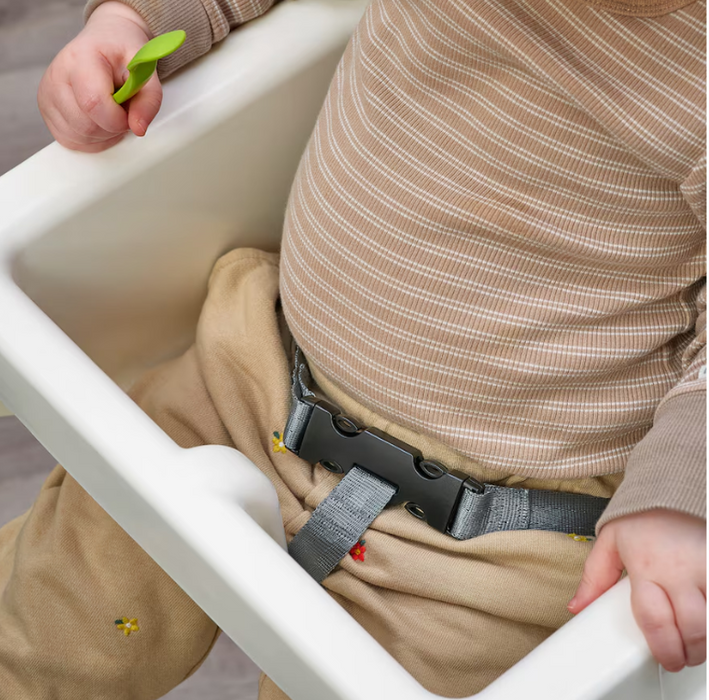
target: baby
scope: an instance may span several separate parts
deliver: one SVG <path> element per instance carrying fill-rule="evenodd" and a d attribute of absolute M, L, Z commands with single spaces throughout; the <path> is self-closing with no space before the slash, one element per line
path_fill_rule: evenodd
<path fill-rule="evenodd" d="M 488 484 L 609 497 L 592 543 L 572 532 L 500 531 L 459 542 L 394 507 L 383 512 L 356 551 L 323 584 L 427 688 L 450 697 L 475 693 L 628 573 L 633 610 L 654 657 L 670 672 L 706 661 L 705 500 L 704 3 L 684 0 L 449 0 L 373 0 L 343 56 L 293 185 L 280 258 L 256 251 L 235 251 L 215 268 L 194 349 L 137 384 L 132 395 L 181 445 L 215 441 L 235 445 L 265 470 L 279 491 L 288 538 L 299 532 L 339 479 L 281 449 L 289 392 L 289 334 L 304 352 L 319 391 L 363 424 L 380 428 L 444 463 Z M 54 138 L 68 148 L 97 153 L 118 143 L 129 130 L 142 138 L 161 107 L 161 85 L 157 75 L 123 108 L 110 97 L 126 77 L 126 62 L 152 35 L 179 28 L 187 30 L 186 46 L 161 64 L 161 78 L 205 52 L 231 29 L 267 11 L 273 0 L 90 0 L 85 29 L 54 60 L 40 84 L 39 107 Z M 22 679 L 13 698 L 155 698 L 185 677 L 210 650 L 214 623 L 190 606 L 190 641 L 165 622 L 160 663 L 175 666 L 159 685 L 136 675 L 132 689 L 103 694 L 117 659 L 36 679 L 36 666 L 20 663 L 0 631 L 0 679 Z M 0 533 L 0 546 L 28 557 L 33 542 L 18 528 Z M 140 553 L 141 582 L 147 592 L 163 574 Z M 257 389 L 276 398 L 266 409 L 243 387 L 272 371 Z M 8 573 L 0 556 L 0 587 L 24 586 L 20 568 Z M 180 590 L 168 588 L 175 617 L 191 604 Z M 256 418 L 231 416 L 239 391 Z M 91 509 L 94 525 L 82 538 L 98 537 L 101 514 Z M 265 678 L 261 698 L 284 696 Z M 16 602 L 13 609 L 31 629 L 30 615 Z M 275 449 L 263 449 L 272 422 Z M 49 557 L 43 566 L 68 569 Z"/>

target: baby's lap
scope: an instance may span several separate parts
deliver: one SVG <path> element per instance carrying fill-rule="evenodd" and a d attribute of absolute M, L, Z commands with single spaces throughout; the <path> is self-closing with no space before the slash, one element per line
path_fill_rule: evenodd
<path fill-rule="evenodd" d="M 479 692 L 535 648 L 570 617 L 565 607 L 578 581 L 587 544 L 562 539 L 551 533 L 524 533 L 516 543 L 504 533 L 482 536 L 476 554 L 460 552 L 453 569 L 448 555 L 427 545 L 385 533 L 375 527 L 366 533 L 364 561 L 349 557 L 323 582 L 327 592 L 385 648 L 427 690 L 445 697 L 465 697 Z M 285 700 L 285 695 L 267 678 L 262 685 L 259 700 Z M 570 558 L 577 562 L 577 566 L 555 565 L 555 561 Z M 356 677 L 357 660 L 353 660 L 353 681 Z"/>
<path fill-rule="evenodd" d="M 366 549 L 364 562 L 347 556 L 341 566 L 323 583 L 330 593 L 416 678 L 430 691 L 451 697 L 475 694 L 524 656 L 570 618 L 566 605 L 578 584 L 590 543 L 578 542 L 559 533 L 521 532 L 492 533 L 448 548 L 431 546 L 412 537 L 392 535 L 382 529 L 398 529 L 395 521 L 376 525 L 366 533 Z M 390 520 L 397 521 L 397 513 L 392 512 Z"/>

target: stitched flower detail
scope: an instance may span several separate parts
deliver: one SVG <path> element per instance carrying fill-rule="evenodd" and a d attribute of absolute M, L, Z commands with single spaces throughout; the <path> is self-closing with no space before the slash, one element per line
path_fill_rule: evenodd
<path fill-rule="evenodd" d="M 587 536 L 579 535 L 575 533 L 570 533 L 566 536 L 572 538 L 573 540 L 578 541 L 586 542 L 595 540 L 595 538 L 590 536 Z"/>
<path fill-rule="evenodd" d="M 273 447 L 273 451 L 276 452 L 286 453 L 286 448 L 284 444 L 283 440 L 279 432 L 274 432 L 272 439 Z"/>
<path fill-rule="evenodd" d="M 139 630 L 138 622 L 137 618 L 128 619 L 124 617 L 120 619 L 115 620 L 115 624 L 119 630 L 122 630 L 125 636 L 129 636 L 131 633 L 140 631 Z"/>
<path fill-rule="evenodd" d="M 356 561 L 364 561 L 366 549 L 365 544 L 366 541 L 363 539 L 353 546 L 349 552 L 350 556 Z"/>

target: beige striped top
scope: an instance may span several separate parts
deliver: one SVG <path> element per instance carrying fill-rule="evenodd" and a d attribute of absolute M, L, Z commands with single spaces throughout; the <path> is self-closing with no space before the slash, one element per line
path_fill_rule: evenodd
<path fill-rule="evenodd" d="M 374 0 L 358 27 L 339 66 L 293 186 L 285 223 L 281 272 L 282 301 L 288 324 L 312 364 L 350 395 L 391 420 L 441 440 L 489 468 L 528 476 L 564 478 L 627 472 L 605 519 L 658 506 L 704 516 L 704 393 L 705 3 L 583 1 L 571 0 Z M 195 57 L 234 26 L 266 10 L 270 0 L 129 0 L 156 33 L 192 23 L 195 40 L 178 62 Z"/>

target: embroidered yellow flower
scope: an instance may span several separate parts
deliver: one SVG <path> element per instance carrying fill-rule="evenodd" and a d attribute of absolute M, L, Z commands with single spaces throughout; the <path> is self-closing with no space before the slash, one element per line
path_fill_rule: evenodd
<path fill-rule="evenodd" d="M 273 447 L 273 451 L 276 452 L 286 453 L 286 448 L 282 439 L 279 432 L 274 432 L 272 439 Z"/>
<path fill-rule="evenodd" d="M 124 635 L 127 636 L 134 632 L 138 632 L 139 630 L 138 622 L 137 618 L 128 619 L 124 617 L 115 621 L 115 623 L 118 629 L 123 631 Z"/>
<path fill-rule="evenodd" d="M 575 533 L 570 533 L 566 535 L 576 541 L 580 541 L 587 542 L 595 538 L 579 535 Z"/>

